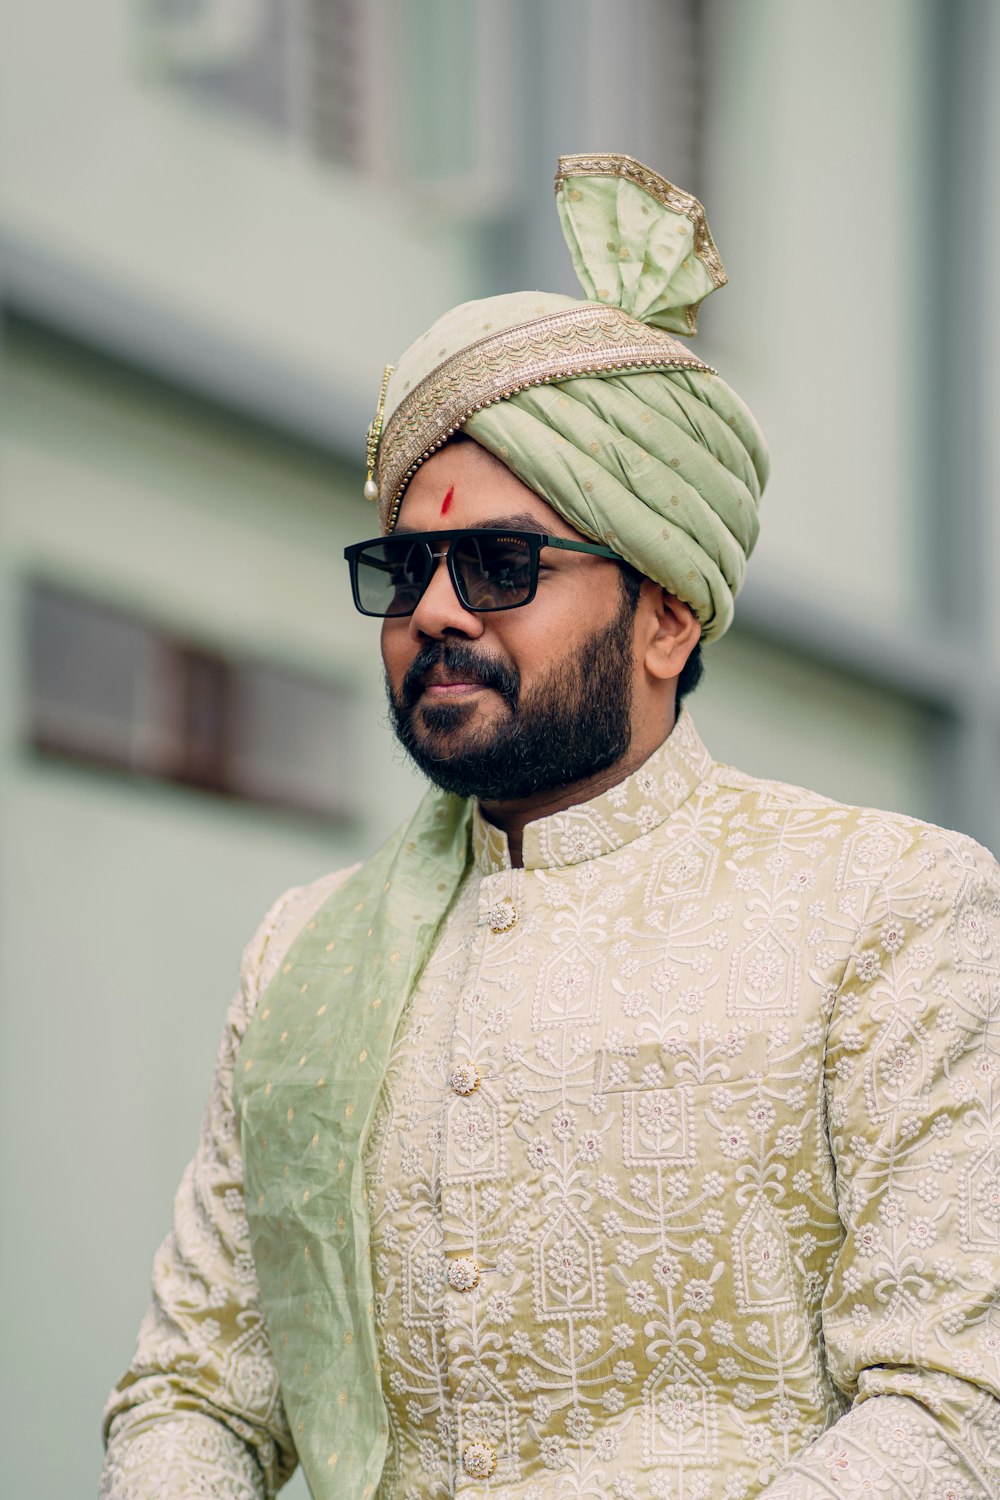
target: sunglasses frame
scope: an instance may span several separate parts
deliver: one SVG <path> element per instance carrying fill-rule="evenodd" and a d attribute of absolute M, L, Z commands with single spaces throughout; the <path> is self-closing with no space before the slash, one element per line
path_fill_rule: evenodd
<path fill-rule="evenodd" d="M 540 551 L 545 547 L 588 554 L 619 562 L 625 561 L 620 555 L 602 544 L 573 540 L 514 527 L 509 529 L 494 527 L 465 528 L 420 532 L 397 531 L 345 547 L 344 556 L 349 565 L 353 600 L 358 612 L 370 618 L 397 619 L 409 618 L 419 605 L 434 574 L 434 565 L 444 555 L 452 586 L 462 607 L 470 613 L 489 613 L 522 607 L 534 600 L 538 584 Z M 476 607 L 466 599 L 450 545 L 445 552 L 433 550 L 432 543 L 451 542 L 468 537 L 511 538 L 528 545 L 530 573 L 527 597 L 512 604 Z M 411 610 L 399 613 L 383 614 L 364 608 L 360 601 L 358 577 L 358 559 L 365 549 L 374 545 L 381 545 L 394 538 L 422 544 L 431 565 L 423 591 Z"/>

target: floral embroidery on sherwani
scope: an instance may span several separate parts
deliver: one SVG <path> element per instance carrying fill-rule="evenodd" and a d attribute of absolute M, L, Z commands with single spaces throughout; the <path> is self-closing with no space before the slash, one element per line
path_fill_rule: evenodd
<path fill-rule="evenodd" d="M 691 1500 L 882 1495 L 904 1500 L 1000 1496 L 1000 876 L 991 857 L 969 840 L 896 815 L 844 807 L 799 789 L 758 781 L 710 761 L 685 714 L 667 742 L 635 775 L 588 803 L 528 826 L 523 869 L 511 870 L 503 838 L 477 819 L 474 862 L 400 1027 L 367 1151 L 376 1321 L 392 1440 L 379 1500 L 419 1500 L 487 1489 L 498 1500 L 555 1500 L 556 1496 Z M 190 1493 L 268 1495 L 293 1462 L 293 1437 L 284 1429 L 239 1211 L 240 1168 L 225 1111 L 241 1027 L 290 940 L 330 891 L 330 882 L 286 899 L 249 954 L 243 997 L 232 1014 L 202 1148 L 178 1198 L 178 1227 L 157 1261 L 157 1303 L 131 1372 L 115 1395 L 106 1494 L 116 1500 L 178 1493 L 151 1479 L 169 1463 L 190 1474 Z M 474 1443 L 497 1455 L 489 1481 L 470 1477 L 461 1456 Z"/>

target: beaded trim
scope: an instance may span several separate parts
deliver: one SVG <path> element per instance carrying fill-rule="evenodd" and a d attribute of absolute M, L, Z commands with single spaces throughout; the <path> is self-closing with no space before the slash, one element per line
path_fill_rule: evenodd
<path fill-rule="evenodd" d="M 395 528 L 402 494 L 416 470 L 456 432 L 471 415 L 528 388 L 582 376 L 655 370 L 688 369 L 717 373 L 670 334 L 639 322 L 617 307 L 588 303 L 537 318 L 477 341 L 448 358 L 428 374 L 398 405 L 386 423 L 380 446 L 378 468 L 380 517 L 386 534 Z"/>
<path fill-rule="evenodd" d="M 722 261 L 711 234 L 703 206 L 698 199 L 675 186 L 637 160 L 626 155 L 604 154 L 575 154 L 560 157 L 555 180 L 555 193 L 561 192 L 566 182 L 575 177 L 620 177 L 632 182 L 670 211 L 687 217 L 694 226 L 694 252 L 705 266 L 716 288 L 722 287 L 728 280 Z M 690 332 L 696 332 L 696 313 Z"/>

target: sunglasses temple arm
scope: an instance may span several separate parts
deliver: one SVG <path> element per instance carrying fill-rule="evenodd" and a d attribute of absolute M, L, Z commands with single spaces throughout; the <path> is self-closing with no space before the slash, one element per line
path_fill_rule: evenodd
<path fill-rule="evenodd" d="M 545 544 L 561 550 L 576 551 L 619 561 L 623 561 L 620 555 L 612 549 L 602 544 L 576 541 L 552 536 L 548 536 L 545 540 Z"/>

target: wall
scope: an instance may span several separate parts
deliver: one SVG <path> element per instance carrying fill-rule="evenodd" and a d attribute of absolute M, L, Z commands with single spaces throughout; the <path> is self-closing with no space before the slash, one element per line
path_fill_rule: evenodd
<path fill-rule="evenodd" d="M 9 1293 L 3 1404 L 17 1442 L 7 1448 L 5 1485 L 44 1500 L 96 1482 L 100 1404 L 128 1360 L 147 1295 L 152 1252 L 168 1228 L 171 1192 L 196 1139 L 214 1052 L 244 943 L 279 891 L 354 860 L 377 845 L 414 802 L 417 788 L 379 727 L 383 711 L 375 624 L 356 615 L 345 597 L 344 544 L 373 529 L 371 508 L 359 498 L 361 474 L 220 415 L 103 360 L 16 327 L 5 342 L 0 540 L 7 731 L 2 749 L 3 839 L 0 845 L 0 1173 L 8 1209 L 0 1219 L 0 1281 Z M 23 749 L 17 717 L 23 583 L 41 575 L 98 593 L 215 645 L 248 651 L 354 684 L 361 738 L 355 826 L 341 832 L 184 790 L 40 761 Z"/>

